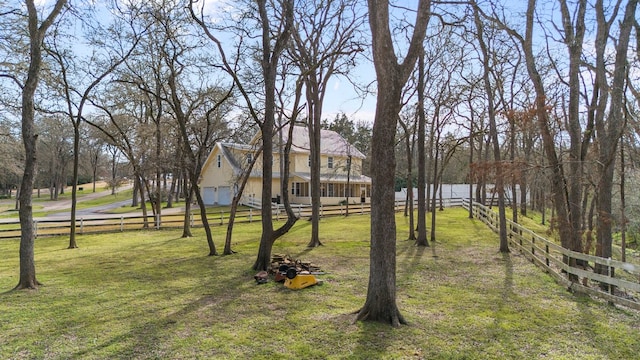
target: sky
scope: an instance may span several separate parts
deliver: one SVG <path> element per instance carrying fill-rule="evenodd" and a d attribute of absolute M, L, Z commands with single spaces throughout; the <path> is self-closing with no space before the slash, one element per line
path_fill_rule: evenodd
<path fill-rule="evenodd" d="M 364 121 L 372 124 L 374 119 L 376 99 L 375 94 L 375 70 L 371 61 L 361 57 L 358 62 L 350 77 L 361 86 L 368 86 L 370 92 L 366 96 L 358 93 L 351 81 L 343 76 L 333 76 L 330 80 L 329 84 L 325 97 L 323 109 L 323 118 L 331 120 L 341 113 L 345 113 L 350 119 L 357 121 Z M 199 0 L 204 2 L 204 13 L 214 18 L 221 13 L 229 14 L 233 11 L 232 7 L 237 5 L 236 1 L 222 0 Z M 35 0 L 42 16 L 46 15 L 56 0 Z M 400 0 L 401 3 L 405 1 L 408 8 L 414 8 L 416 5 L 414 0 Z M 123 2 L 135 2 L 144 0 L 117 0 Z M 87 0 L 93 1 L 97 4 L 107 0 Z M 366 30 L 368 32 L 368 26 L 365 22 Z M 363 0 L 363 6 L 366 4 Z"/>
<path fill-rule="evenodd" d="M 348 118 L 357 121 L 365 121 L 373 124 L 375 113 L 375 109 L 376 99 L 375 94 L 370 93 L 366 95 L 359 94 L 354 87 L 350 80 L 342 76 L 333 76 L 330 80 L 325 96 L 323 110 L 323 118 L 331 120 L 341 113 L 346 114 Z M 361 58 L 350 76 L 361 86 L 369 85 L 370 91 L 375 91 L 375 71 L 373 65 L 370 61 Z M 199 0 L 204 2 L 204 13 L 214 19 L 219 16 L 219 11 L 234 11 L 230 8 L 236 4 L 233 0 L 230 5 L 228 0 Z M 407 0 L 412 4 L 415 0 Z"/>

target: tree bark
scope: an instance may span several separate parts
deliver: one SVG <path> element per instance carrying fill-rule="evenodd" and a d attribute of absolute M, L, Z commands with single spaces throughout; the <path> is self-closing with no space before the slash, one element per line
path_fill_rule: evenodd
<path fill-rule="evenodd" d="M 502 253 L 509 253 L 509 248 L 506 224 L 506 216 L 504 196 L 504 181 L 503 172 L 496 120 L 493 89 L 491 84 L 490 77 L 491 66 L 489 56 L 488 48 L 484 38 L 484 26 L 481 21 L 479 11 L 474 11 L 474 16 L 478 40 L 482 54 L 483 74 L 483 79 L 488 105 L 489 130 L 491 139 L 493 144 L 493 151 L 495 167 L 495 190 L 498 194 L 499 226 L 499 232 L 500 242 L 499 251 Z M 517 207 L 513 210 L 517 213 Z"/>
<path fill-rule="evenodd" d="M 612 257 L 612 225 L 613 221 L 611 196 L 613 188 L 613 179 L 617 149 L 617 145 L 623 131 L 624 119 L 623 115 L 624 99 L 624 86 L 627 74 L 627 54 L 629 45 L 631 30 L 634 21 L 637 4 L 637 0 L 629 0 L 626 6 L 624 16 L 620 24 L 620 33 L 616 49 L 615 66 L 613 72 L 613 78 L 610 87 L 611 99 L 606 124 L 596 120 L 596 126 L 599 140 L 598 162 L 600 166 L 597 197 L 597 251 L 596 255 L 606 258 Z M 598 14 L 598 27 L 603 26 L 604 14 L 602 1 L 598 1 L 596 7 Z M 606 81 L 604 63 L 604 54 L 600 53 L 598 57 L 598 70 L 602 71 L 601 81 Z M 596 266 L 596 272 L 603 274 L 609 274 L 609 268 L 602 266 Z"/>
<path fill-rule="evenodd" d="M 370 270 L 367 296 L 364 306 L 358 311 L 357 320 L 367 320 L 384 322 L 396 326 L 407 323 L 396 305 L 396 230 L 394 204 L 395 196 L 394 186 L 395 170 L 395 137 L 398 115 L 401 109 L 401 92 L 420 54 L 430 16 L 431 1 L 421 0 L 418 5 L 414 30 L 404 61 L 398 64 L 389 27 L 389 1 L 368 0 L 370 26 L 372 33 L 372 48 L 377 81 L 377 99 L 372 140 L 372 158 L 371 171 L 372 183 L 371 206 L 371 233 Z"/>
<path fill-rule="evenodd" d="M 224 249 L 223 251 L 223 255 L 230 255 L 235 253 L 231 247 L 231 243 L 234 223 L 238 206 L 243 193 L 254 166 L 258 158 L 262 152 L 262 148 L 260 148 L 253 153 L 252 159 L 248 167 L 240 177 L 240 185 L 237 192 L 234 196 L 232 201 L 229 218 L 227 226 L 226 236 Z"/>
<path fill-rule="evenodd" d="M 284 17 L 281 31 L 274 44 L 271 44 L 271 27 L 266 7 L 266 0 L 257 0 L 260 16 L 262 35 L 262 53 L 261 63 L 264 86 L 264 120 L 260 125 L 262 135 L 263 149 L 262 204 L 262 233 L 256 261 L 253 266 L 253 270 L 267 270 L 271 263 L 271 251 L 274 243 L 277 238 L 288 231 L 295 221 L 288 212 L 288 222 L 275 233 L 273 228 L 271 200 L 272 196 L 273 161 L 273 141 L 275 122 L 275 91 L 278 60 L 291 36 L 291 29 L 293 25 L 293 1 L 284 1 Z M 288 194 L 283 193 L 282 196 L 288 198 Z M 285 168 L 288 170 L 288 165 L 285 161 Z M 281 175 L 288 176 L 288 171 Z M 283 188 L 287 185 L 284 181 Z"/>
<path fill-rule="evenodd" d="M 32 208 L 32 195 L 35 177 L 37 135 L 34 125 L 35 110 L 34 99 L 39 80 L 42 63 L 42 45 L 46 32 L 66 4 L 66 0 L 57 0 L 51 12 L 43 22 L 39 25 L 38 12 L 34 0 L 25 0 L 28 13 L 28 26 L 30 51 L 27 77 L 22 90 L 22 112 L 21 116 L 22 126 L 22 135 L 25 151 L 25 162 L 24 171 L 20 187 L 20 200 L 19 215 L 21 230 L 21 236 L 19 253 L 20 257 L 20 271 L 19 282 L 14 289 L 34 289 L 38 287 L 39 283 L 36 278 L 34 255 L 35 231 Z"/>
<path fill-rule="evenodd" d="M 416 241 L 416 246 L 429 246 L 426 234 L 426 185 L 426 171 L 425 136 L 426 118 L 424 108 L 425 69 L 424 68 L 424 54 L 421 53 L 418 60 L 418 104 L 417 108 L 418 114 L 418 170 L 417 181 L 418 191 L 417 195 L 418 199 L 417 231 L 418 233 Z"/>

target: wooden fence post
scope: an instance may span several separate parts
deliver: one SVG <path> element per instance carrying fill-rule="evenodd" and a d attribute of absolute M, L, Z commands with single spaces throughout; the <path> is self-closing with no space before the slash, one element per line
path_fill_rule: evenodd
<path fill-rule="evenodd" d="M 546 254 L 545 258 L 546 260 L 546 264 L 548 267 L 550 263 L 549 258 L 549 245 L 547 244 L 545 246 Z"/>

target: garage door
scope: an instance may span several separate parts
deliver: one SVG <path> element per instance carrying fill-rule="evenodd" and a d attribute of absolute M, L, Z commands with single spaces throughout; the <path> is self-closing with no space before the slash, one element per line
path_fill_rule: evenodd
<path fill-rule="evenodd" d="M 207 205 L 214 205 L 215 201 L 215 194 L 214 187 L 204 187 L 203 190 L 203 202 Z"/>
<path fill-rule="evenodd" d="M 221 205 L 230 205 L 231 203 L 231 187 L 227 186 L 222 186 L 218 187 L 218 204 Z"/>

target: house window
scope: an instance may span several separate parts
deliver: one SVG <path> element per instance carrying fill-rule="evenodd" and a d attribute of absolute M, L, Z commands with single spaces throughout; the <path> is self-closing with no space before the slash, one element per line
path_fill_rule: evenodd
<path fill-rule="evenodd" d="M 312 157 L 308 156 L 308 166 L 311 167 L 311 158 Z"/>
<path fill-rule="evenodd" d="M 334 195 L 334 185 L 333 183 L 329 183 L 328 186 L 327 196 L 329 197 L 333 197 Z"/>
<path fill-rule="evenodd" d="M 217 167 L 220 168 L 222 167 L 222 157 L 219 153 L 219 155 L 217 155 Z"/>
<path fill-rule="evenodd" d="M 328 157 L 327 167 L 331 169 L 332 167 L 333 169 L 334 161 L 333 157 Z"/>
<path fill-rule="evenodd" d="M 251 164 L 252 160 L 253 162 L 253 157 L 251 153 L 247 153 L 246 156 L 246 160 L 247 164 Z"/>
<path fill-rule="evenodd" d="M 291 192 L 292 196 L 301 197 L 309 196 L 309 187 L 308 183 L 304 182 L 293 182 L 291 185 Z"/>

